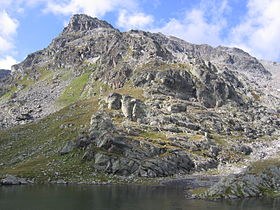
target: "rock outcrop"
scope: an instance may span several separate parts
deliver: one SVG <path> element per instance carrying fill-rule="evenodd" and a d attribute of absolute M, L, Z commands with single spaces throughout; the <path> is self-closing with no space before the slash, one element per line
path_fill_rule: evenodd
<path fill-rule="evenodd" d="M 7 175 L 6 177 L 0 180 L 0 185 L 18 185 L 25 184 L 29 184 L 32 182 L 29 182 L 26 180 L 22 178 L 19 178 L 15 176 L 11 175 Z"/>
<path fill-rule="evenodd" d="M 231 175 L 222 179 L 216 184 L 211 187 L 204 193 L 199 196 L 203 198 L 214 199 L 221 199 L 228 198 L 232 199 L 241 198 L 255 197 L 270 196 L 279 195 L 280 189 L 279 180 L 280 182 L 280 171 L 279 167 L 275 166 L 271 166 L 260 172 L 256 174 L 244 173 L 246 174 Z"/>
<path fill-rule="evenodd" d="M 143 141 L 144 139 L 129 137 L 129 134 L 124 131 L 117 131 L 109 115 L 105 112 L 99 112 L 92 117 L 88 137 L 84 137 L 83 141 L 79 138 L 73 142 L 71 141 L 62 149 L 61 154 L 67 154 L 75 148 L 79 148 L 85 150 L 84 160 L 92 162 L 95 169 L 111 174 L 124 176 L 155 177 L 169 176 L 180 173 L 184 174 L 189 173 L 193 170 L 195 165 L 186 152 L 163 148 L 151 143 Z"/>

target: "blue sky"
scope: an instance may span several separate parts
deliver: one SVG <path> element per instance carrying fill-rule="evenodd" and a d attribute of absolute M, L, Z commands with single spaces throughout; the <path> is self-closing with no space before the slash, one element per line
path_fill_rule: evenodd
<path fill-rule="evenodd" d="M 215 47 L 221 45 L 241 48 L 257 58 L 278 61 L 280 61 L 280 0 L 0 0 L 0 69 L 3 68 L 9 69 L 12 64 L 22 61 L 28 54 L 47 47 L 51 40 L 59 34 L 67 23 L 72 15 L 78 13 L 84 13 L 108 21 L 115 27 L 123 31 L 131 29 L 139 29 L 162 33 L 179 37 L 189 42 L 199 44 L 208 44 Z"/>

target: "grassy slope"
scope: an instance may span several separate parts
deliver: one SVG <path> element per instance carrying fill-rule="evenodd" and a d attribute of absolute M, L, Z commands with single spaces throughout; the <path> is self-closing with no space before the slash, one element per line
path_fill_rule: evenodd
<path fill-rule="evenodd" d="M 80 101 L 57 112 L 39 121 L 33 123 L 20 126 L 6 130 L 0 130 L 0 158 L 1 162 L 0 171 L 0 176 L 8 173 L 23 176 L 45 182 L 48 177 L 62 177 L 66 179 L 69 177 L 73 177 L 74 174 L 84 173 L 83 177 L 89 175 L 84 172 L 90 171 L 90 166 L 86 163 L 82 163 L 80 155 L 83 155 L 77 152 L 73 155 L 78 157 L 72 157 L 73 154 L 69 154 L 64 156 L 59 155 L 59 150 L 65 145 L 67 141 L 74 139 L 89 123 L 91 115 L 97 110 L 98 103 L 96 99 L 87 99 L 89 100 Z M 61 125 L 66 125 L 64 129 Z"/>
<path fill-rule="evenodd" d="M 114 178 L 104 174 L 96 173 L 92 167 L 93 163 L 81 161 L 84 151 L 76 150 L 62 157 L 59 153 L 61 149 L 67 142 L 76 138 L 78 134 L 88 129 L 91 116 L 97 111 L 98 106 L 98 98 L 108 95 L 112 90 L 105 84 L 101 82 L 95 82 L 91 84 L 91 90 L 97 94 L 91 98 L 83 99 L 89 90 L 85 89 L 89 82 L 90 73 L 86 73 L 74 79 L 67 87 L 64 92 L 55 103 L 59 106 L 64 108 L 57 112 L 47 117 L 35 122 L 5 130 L 0 130 L 0 178 L 6 174 L 12 174 L 34 180 L 38 182 L 55 181 L 61 179 L 73 182 L 90 182 L 95 181 L 100 182 L 115 179 L 115 183 L 119 181 Z M 129 83 L 123 88 L 114 91 L 123 94 L 128 94 L 143 100 L 143 90 L 136 88 L 132 88 Z M 52 75 L 44 71 L 39 80 L 50 80 Z M 27 84 L 27 79 L 23 79 L 23 83 L 28 87 L 34 84 Z M 65 76 L 64 71 L 61 76 Z"/>

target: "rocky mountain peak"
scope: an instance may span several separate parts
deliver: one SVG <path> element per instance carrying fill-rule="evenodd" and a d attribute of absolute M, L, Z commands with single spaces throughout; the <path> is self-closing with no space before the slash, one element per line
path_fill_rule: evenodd
<path fill-rule="evenodd" d="M 94 18 L 84 14 L 76 14 L 74 15 L 73 15 L 69 22 L 68 26 L 63 30 L 63 34 L 71 32 L 84 31 L 92 30 L 98 28 L 108 28 L 112 29 L 114 27 L 105 21 L 97 19 L 99 18 Z"/>

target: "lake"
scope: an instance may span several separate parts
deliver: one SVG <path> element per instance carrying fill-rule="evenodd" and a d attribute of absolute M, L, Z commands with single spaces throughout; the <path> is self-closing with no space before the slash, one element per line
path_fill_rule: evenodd
<path fill-rule="evenodd" d="M 254 199 L 218 201 L 190 200 L 185 199 L 184 194 L 184 189 L 179 186 L 174 187 L 170 186 L 164 187 L 129 185 L 103 185 L 98 186 L 94 185 L 25 185 L 20 186 L 4 186 L 0 187 L 0 209 L 4 210 L 85 210 L 158 210 L 240 210 L 280 210 L 280 198 L 268 199 Z"/>

